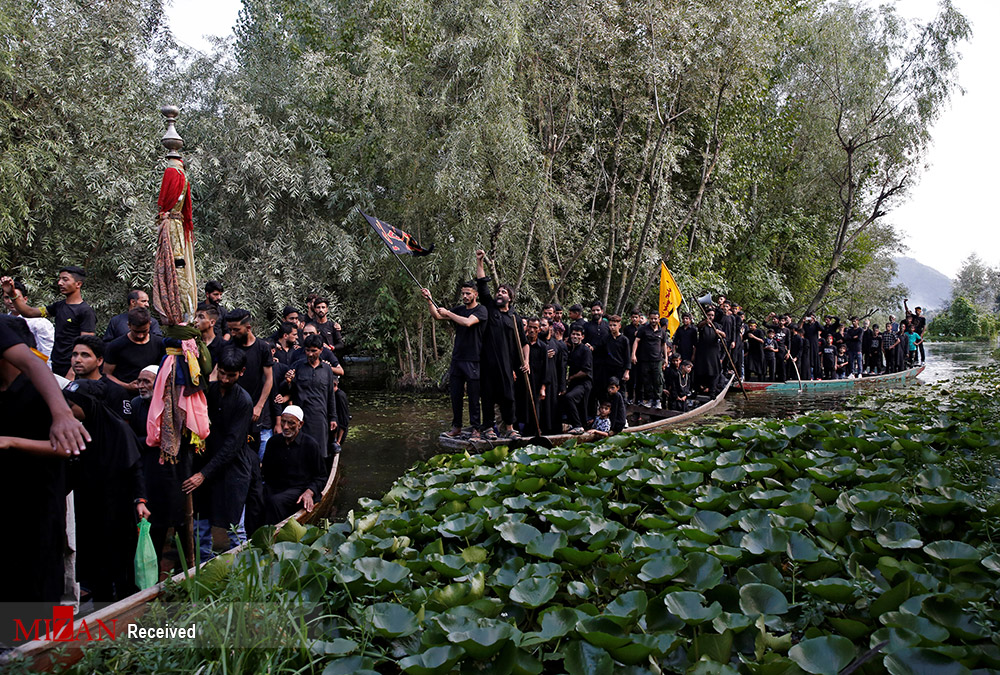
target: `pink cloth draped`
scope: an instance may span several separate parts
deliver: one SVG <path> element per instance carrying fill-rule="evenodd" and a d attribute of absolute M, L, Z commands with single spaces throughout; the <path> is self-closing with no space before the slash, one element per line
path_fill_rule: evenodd
<path fill-rule="evenodd" d="M 197 391 L 192 395 L 186 397 L 175 383 L 175 368 L 179 365 L 175 355 L 169 353 L 162 364 L 154 386 L 147 423 L 147 444 L 152 447 L 161 447 L 161 461 L 175 461 L 180 448 L 182 434 L 185 427 L 201 440 L 209 436 L 209 422 L 206 397 L 203 391 Z M 195 342 L 191 339 L 183 342 L 185 351 L 188 351 L 188 341 L 196 353 Z"/>

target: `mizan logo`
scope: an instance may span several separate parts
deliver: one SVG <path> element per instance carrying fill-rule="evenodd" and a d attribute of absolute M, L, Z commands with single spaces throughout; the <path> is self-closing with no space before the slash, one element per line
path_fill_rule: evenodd
<path fill-rule="evenodd" d="M 106 639 L 115 640 L 117 619 L 110 620 L 110 628 L 105 622 L 98 619 L 90 624 L 84 619 L 80 619 L 74 631 L 74 611 L 72 606 L 63 605 L 53 607 L 53 615 L 51 619 L 35 619 L 27 629 L 20 619 L 14 619 L 15 627 L 14 642 L 38 640 L 44 639 L 57 642 L 102 641 Z"/>

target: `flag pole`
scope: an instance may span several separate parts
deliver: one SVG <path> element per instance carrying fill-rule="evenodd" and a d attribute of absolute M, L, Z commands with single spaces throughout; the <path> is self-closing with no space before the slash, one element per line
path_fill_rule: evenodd
<path fill-rule="evenodd" d="M 398 261 L 398 262 L 421 291 L 425 288 L 405 264 L 397 254 L 390 249 L 390 256 Z M 355 207 L 358 213 L 365 217 L 358 207 Z"/>

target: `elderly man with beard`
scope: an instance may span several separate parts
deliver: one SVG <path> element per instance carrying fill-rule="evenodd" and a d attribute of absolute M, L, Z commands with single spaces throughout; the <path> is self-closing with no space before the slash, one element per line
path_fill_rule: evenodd
<path fill-rule="evenodd" d="M 451 430 L 445 433 L 450 437 L 458 437 L 462 431 L 463 394 L 467 391 L 469 402 L 469 416 L 473 439 L 478 439 L 480 435 L 479 428 L 481 424 L 480 405 L 480 362 L 483 332 L 488 316 L 486 308 L 478 303 L 478 294 L 474 282 L 464 282 L 461 287 L 462 305 L 449 310 L 436 305 L 428 289 L 422 289 L 422 295 L 427 300 L 432 317 L 437 320 L 451 321 L 455 327 L 455 337 L 449 377 L 453 417 Z"/>
<path fill-rule="evenodd" d="M 301 407 L 292 405 L 285 408 L 279 418 L 280 435 L 275 435 L 268 441 L 262 465 L 262 472 L 264 487 L 264 524 L 274 524 L 294 513 L 299 505 L 311 512 L 319 499 L 326 481 L 326 464 L 323 457 L 324 451 L 313 438 L 302 432 L 305 414 Z"/>
<path fill-rule="evenodd" d="M 495 419 L 494 405 L 500 405 L 503 437 L 517 439 L 519 435 L 514 427 L 515 380 L 526 375 L 528 359 L 528 347 L 521 320 L 510 308 L 513 301 L 513 289 L 504 283 L 498 286 L 495 298 L 490 292 L 484 265 L 485 251 L 477 249 L 477 288 L 480 300 L 488 314 L 481 355 L 481 372 L 483 420 L 483 433 L 488 440 L 497 440 L 498 436 L 493 427 Z M 518 343 L 522 353 L 518 354 Z"/>

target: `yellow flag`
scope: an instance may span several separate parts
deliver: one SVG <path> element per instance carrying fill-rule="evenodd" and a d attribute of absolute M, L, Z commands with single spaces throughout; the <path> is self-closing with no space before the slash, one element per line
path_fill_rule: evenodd
<path fill-rule="evenodd" d="M 668 331 L 672 337 L 680 323 L 678 311 L 682 301 L 682 296 L 679 288 L 666 265 L 661 261 L 659 299 L 659 307 L 660 317 L 668 317 Z"/>

